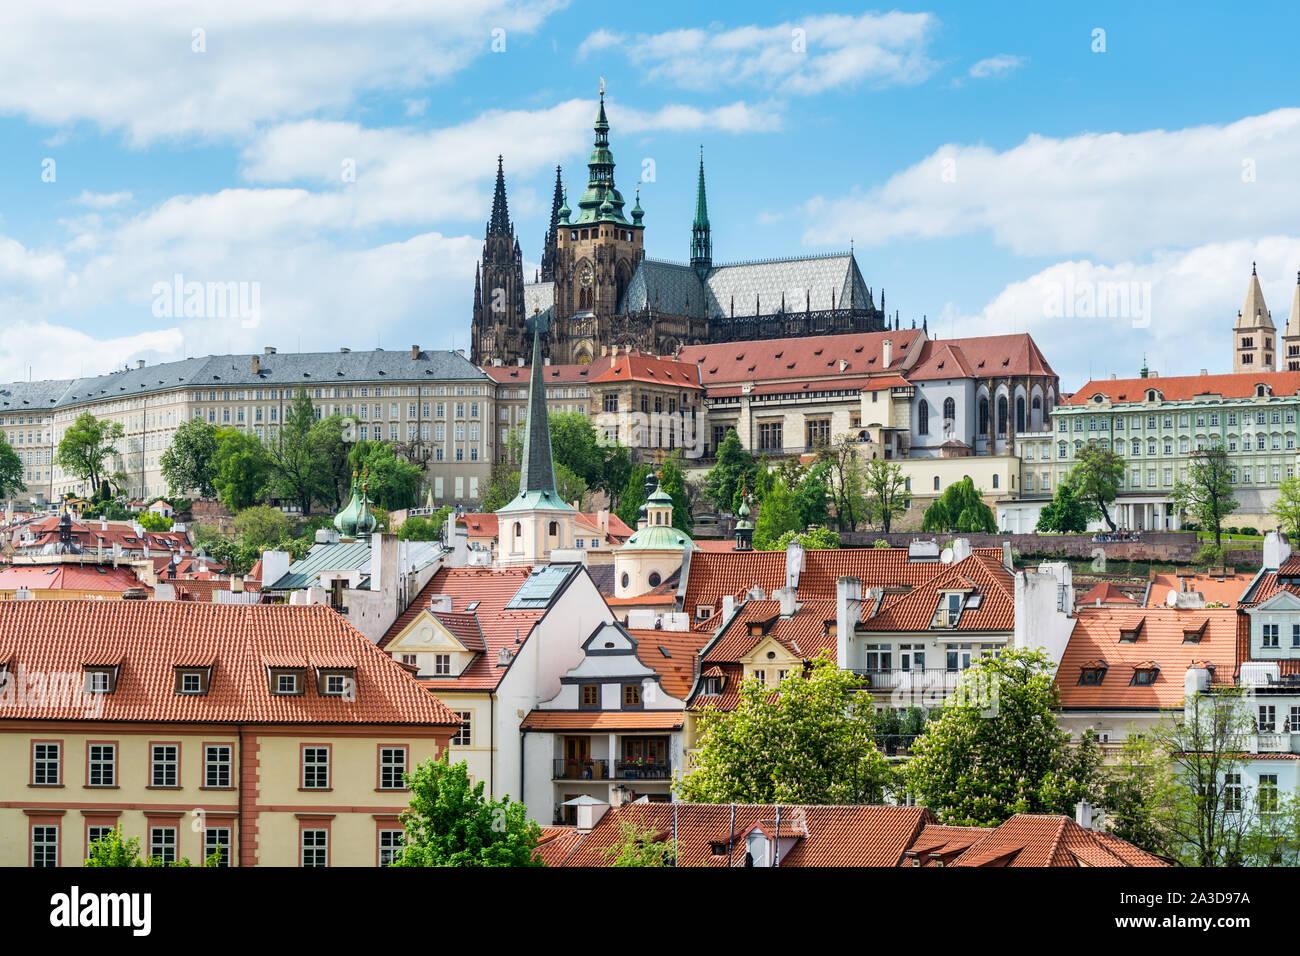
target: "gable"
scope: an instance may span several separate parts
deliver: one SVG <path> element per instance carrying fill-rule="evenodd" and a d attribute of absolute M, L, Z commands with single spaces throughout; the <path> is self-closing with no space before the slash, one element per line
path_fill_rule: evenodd
<path fill-rule="evenodd" d="M 769 635 L 757 643 L 749 653 L 738 658 L 739 662 L 745 665 L 761 666 L 765 664 L 776 664 L 797 662 L 801 659 L 789 651 L 774 637 Z"/>
<path fill-rule="evenodd" d="M 1300 612 L 1300 596 L 1286 590 L 1281 590 L 1263 602 L 1253 607 L 1246 609 L 1246 614 L 1253 616 L 1257 613 L 1277 613 Z"/>
<path fill-rule="evenodd" d="M 401 651 L 409 653 L 438 651 L 442 650 L 466 653 L 478 653 L 475 650 L 468 648 L 459 640 L 431 613 L 423 613 L 414 619 L 386 645 L 385 649 L 391 653 Z"/>

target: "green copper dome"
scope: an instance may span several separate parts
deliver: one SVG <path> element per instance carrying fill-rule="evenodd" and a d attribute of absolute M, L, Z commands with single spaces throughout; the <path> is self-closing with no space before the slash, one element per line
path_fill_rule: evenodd
<path fill-rule="evenodd" d="M 634 206 L 631 212 L 634 224 L 640 225 L 644 216 L 644 212 L 640 206 L 639 201 L 639 187 L 636 191 L 635 202 Z"/>
<path fill-rule="evenodd" d="M 350 538 L 355 536 L 360 512 L 360 503 L 358 499 L 358 473 L 354 470 L 351 482 L 351 491 L 348 503 L 344 507 L 336 516 L 333 522 L 334 526 L 341 536 Z"/>
<path fill-rule="evenodd" d="M 563 202 L 558 212 L 560 223 L 569 224 L 569 218 L 571 214 L 571 210 L 567 202 L 567 188 L 564 195 Z"/>
<path fill-rule="evenodd" d="M 576 217 L 571 224 L 582 224 L 606 221 L 629 224 L 623 213 L 624 199 L 614 184 L 614 160 L 608 139 L 609 125 L 605 111 L 602 86 L 597 118 L 594 125 L 595 139 L 592 151 L 588 161 L 589 175 L 588 185 L 578 202 L 578 209 Z"/>

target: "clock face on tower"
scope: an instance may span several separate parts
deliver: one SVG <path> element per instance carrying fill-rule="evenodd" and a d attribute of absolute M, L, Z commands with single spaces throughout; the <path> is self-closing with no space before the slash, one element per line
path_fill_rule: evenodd
<path fill-rule="evenodd" d="M 585 289 L 590 288 L 593 280 L 593 273 L 590 264 L 584 264 L 581 268 L 579 274 L 579 283 Z"/>

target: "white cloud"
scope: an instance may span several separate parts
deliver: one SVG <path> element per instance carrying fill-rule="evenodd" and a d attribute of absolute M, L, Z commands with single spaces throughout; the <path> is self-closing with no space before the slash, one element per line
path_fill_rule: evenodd
<path fill-rule="evenodd" d="M 81 194 L 74 198 L 73 202 L 95 210 L 112 209 L 121 206 L 131 201 L 133 194 L 129 191 L 120 191 L 109 193 L 93 193 L 83 189 Z"/>
<path fill-rule="evenodd" d="M 1135 377 L 1144 360 L 1161 375 L 1195 375 L 1202 367 L 1213 373 L 1232 370 L 1232 326 L 1244 300 L 1252 264 L 1257 262 L 1260 281 L 1275 324 L 1281 331 L 1290 310 L 1300 258 L 1300 236 L 1276 235 L 1258 239 L 1206 244 L 1183 252 L 1166 252 L 1110 264 L 1084 260 L 1062 261 L 1008 285 L 974 315 L 948 304 L 937 318 L 931 316 L 930 331 L 942 337 L 1029 331 L 1059 375 L 1064 391 L 1076 391 L 1088 378 Z M 1065 315 L 1060 304 L 1069 301 Z"/>
<path fill-rule="evenodd" d="M 103 129 L 126 131 L 135 145 L 176 136 L 244 137 L 257 125 L 347 107 L 361 94 L 382 89 L 417 90 L 450 77 L 491 48 L 493 29 L 505 30 L 507 58 L 512 34 L 533 33 L 566 0 L 476 0 L 472 3 L 434 3 L 406 0 L 361 5 L 337 0 L 227 0 L 181 4 L 168 0 L 130 0 L 89 6 L 76 0 L 47 0 L 43 3 L 10 5 L 0 35 L 0 113 L 17 114 L 50 127 L 87 121 Z"/>
<path fill-rule="evenodd" d="M 755 25 L 726 29 L 720 25 L 630 36 L 600 30 L 589 35 L 580 47 L 580 54 L 613 49 L 646 70 L 647 80 L 694 90 L 708 90 L 726 86 L 754 84 L 778 94 L 807 95 L 861 83 L 877 86 L 914 84 L 925 80 L 936 68 L 925 52 L 938 21 L 928 13 L 907 14 L 896 11 L 884 14 L 820 15 L 770 26 Z"/>
<path fill-rule="evenodd" d="M 1003 53 L 981 60 L 972 65 L 969 71 L 969 75 L 974 78 L 984 78 L 992 76 L 998 76 L 1015 70 L 1024 65 L 1029 60 L 1024 57 Z"/>
<path fill-rule="evenodd" d="M 1300 109 L 1282 109 L 1223 125 L 1124 133 L 1088 133 L 1063 139 L 1032 135 L 1021 144 L 1001 152 L 983 145 L 947 145 L 874 188 L 840 197 L 816 197 L 804 205 L 810 224 L 802 239 L 808 244 L 843 244 L 853 237 L 878 244 L 989 232 L 996 243 L 1024 255 L 1091 255 L 1112 259 L 1144 254 L 1156 248 L 1178 248 L 1290 230 L 1300 215 L 1300 192 L 1295 191 L 1293 171 L 1300 160 Z"/>

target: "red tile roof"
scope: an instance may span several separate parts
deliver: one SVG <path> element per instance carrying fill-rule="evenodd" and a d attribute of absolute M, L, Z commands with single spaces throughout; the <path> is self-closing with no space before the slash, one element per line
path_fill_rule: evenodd
<path fill-rule="evenodd" d="M 1110 582 L 1103 582 L 1096 585 L 1080 597 L 1077 603 L 1082 605 L 1113 604 L 1128 606 L 1133 606 L 1139 603 Z"/>
<path fill-rule="evenodd" d="M 580 384 L 588 381 L 593 373 L 594 365 L 573 364 L 553 364 L 544 367 L 544 379 L 547 384 Z M 493 366 L 489 365 L 481 367 L 487 375 L 499 384 L 518 384 L 525 385 L 530 381 L 531 367 L 512 365 Z"/>
<path fill-rule="evenodd" d="M 1007 334 L 971 337 L 926 342 L 916 363 L 905 375 L 910 382 L 963 377 L 985 378 L 1009 375 L 1030 375 L 1056 377 L 1054 372 L 1030 335 L 1026 333 Z"/>
<path fill-rule="evenodd" d="M 594 359 L 592 365 L 594 376 L 589 381 L 603 384 L 633 381 L 697 390 L 701 389 L 698 370 L 694 363 L 661 358 L 638 352 Z"/>
<path fill-rule="evenodd" d="M 547 866 L 558 866 L 587 834 L 571 826 L 542 826 L 542 833 L 537 846 L 535 855 Z"/>
<path fill-rule="evenodd" d="M 1090 381 L 1061 403 L 1076 406 L 1090 404 L 1096 395 L 1102 395 L 1114 403 L 1137 403 L 1145 401 L 1147 389 L 1156 389 L 1166 401 L 1188 400 L 1201 395 L 1216 395 L 1226 398 L 1254 397 L 1257 384 L 1267 384 L 1275 395 L 1294 395 L 1300 392 L 1300 372 L 1261 372 L 1187 376 L 1100 380 Z"/>
<path fill-rule="evenodd" d="M 469 603 L 478 602 L 475 613 L 483 638 L 485 651 L 477 656 L 459 676 L 450 678 L 420 678 L 421 685 L 431 689 L 490 690 L 495 688 L 506 672 L 506 668 L 497 666 L 498 652 L 504 647 L 515 649 L 516 634 L 521 643 L 526 640 L 536 622 L 544 615 L 545 609 L 505 609 L 506 605 L 529 577 L 531 567 L 503 569 L 481 568 L 440 569 L 379 641 L 379 647 L 384 648 L 420 615 L 427 612 L 432 595 L 450 595 L 453 612 L 465 612 Z"/>
<path fill-rule="evenodd" d="M 1159 572 L 1151 581 L 1146 605 L 1153 607 L 1165 606 L 1169 590 L 1180 591 L 1184 589 L 1201 593 L 1207 603 L 1221 603 L 1228 607 L 1236 607 L 1238 600 L 1251 582 L 1252 576 L 1245 573 L 1219 577 L 1199 573 L 1194 575 L 1177 575 Z"/>
<path fill-rule="evenodd" d="M 1014 627 L 1014 585 L 1012 575 L 1001 565 L 1001 559 L 974 553 L 953 565 L 939 565 L 941 570 L 927 581 L 908 592 L 894 597 L 885 596 L 881 607 L 874 616 L 864 618 L 859 626 L 864 631 L 929 631 L 942 593 L 947 590 L 972 590 L 981 596 L 978 608 L 967 606 L 961 613 L 954 631 L 1011 631 Z"/>
<path fill-rule="evenodd" d="M 657 672 L 662 690 L 672 697 L 684 700 L 694 681 L 696 654 L 711 636 L 698 631 L 679 631 L 655 629 L 628 629 L 628 633 L 637 642 L 636 653 L 641 663 Z"/>
<path fill-rule="evenodd" d="M 76 689 L 66 701 L 18 702 L 5 710 L 6 719 L 86 719 L 176 722 L 458 724 L 456 716 L 332 609 L 318 605 L 203 605 L 150 601 L 31 601 L 0 602 L 0 644 L 29 672 L 72 674 Z M 297 666 L 330 667 L 345 662 L 355 667 L 356 695 L 353 699 L 318 695 L 309 674 L 304 695 L 271 695 L 265 661 L 293 661 Z M 121 664 L 114 693 L 103 696 L 101 714 L 89 712 L 80 689 L 82 664 Z M 209 691 L 203 695 L 176 695 L 173 665 L 202 658 L 215 660 Z"/>
<path fill-rule="evenodd" d="M 987 836 L 958 856 L 950 865 L 959 867 L 984 866 L 1032 867 L 1123 866 L 1168 866 L 1166 862 L 1110 834 L 1101 837 L 1098 831 L 1081 828 L 1073 819 L 1063 816 L 1018 814 L 988 832 Z"/>
<path fill-rule="evenodd" d="M 232 589 L 230 577 L 214 577 L 210 579 L 184 578 L 164 578 L 162 582 L 174 585 L 177 600 L 196 601 L 202 603 L 213 603 L 217 592 L 228 592 Z M 260 582 L 246 578 L 244 582 L 244 590 L 250 592 L 258 592 L 261 588 Z"/>
<path fill-rule="evenodd" d="M 535 709 L 528 714 L 521 725 L 522 729 L 540 731 L 575 730 L 610 731 L 610 732 L 640 730 L 680 730 L 684 723 L 684 716 L 682 710 L 670 711 L 583 711 L 579 712 Z"/>
<path fill-rule="evenodd" d="M 122 566 L 115 568 L 110 565 L 85 565 L 64 563 L 51 565 L 10 565 L 0 566 L 0 590 L 15 590 L 24 587 L 34 592 L 45 590 L 69 590 L 119 592 L 144 586 L 130 567 Z"/>
<path fill-rule="evenodd" d="M 712 391 L 712 386 L 725 383 L 766 382 L 787 379 L 802 382 L 840 377 L 858 378 L 885 371 L 882 365 L 884 339 L 892 341 L 891 371 L 898 371 L 915 338 L 922 334 L 922 330 L 898 330 L 885 332 L 841 334 L 689 346 L 682 348 L 677 355 L 679 361 L 698 365 L 701 382 Z M 839 364 L 842 358 L 846 364 L 842 370 Z"/>
<path fill-rule="evenodd" d="M 454 637 L 470 651 L 484 652 L 486 647 L 477 613 L 446 611 L 430 611 L 431 615 Z"/>
<path fill-rule="evenodd" d="M 749 600 L 742 605 L 727 626 L 702 655 L 702 661 L 710 663 L 736 662 L 764 640 L 775 639 L 790 653 L 803 658 L 814 658 L 825 649 L 835 655 L 836 638 L 827 633 L 826 622 L 835 622 L 837 604 L 833 601 L 807 601 L 799 603 L 794 614 L 789 617 L 780 617 L 780 600 Z M 752 624 L 763 627 L 762 634 L 749 634 Z"/>
<path fill-rule="evenodd" d="M 1212 662 L 1218 679 L 1231 678 L 1237 665 L 1236 612 L 1230 609 L 1113 608 L 1079 607 L 1076 622 L 1055 677 L 1063 708 L 1098 708 L 1152 709 L 1181 707 L 1184 697 L 1184 676 L 1189 667 L 1198 662 Z M 1153 685 L 1132 685 L 1135 667 L 1154 661 L 1160 669 Z M 1101 684 L 1079 684 L 1084 666 L 1095 666 L 1098 660 L 1108 665 Z M 1135 642 L 1120 642 L 1120 632 L 1135 630 L 1141 627 Z M 1205 625 L 1198 642 L 1185 641 L 1185 635 Z"/>

